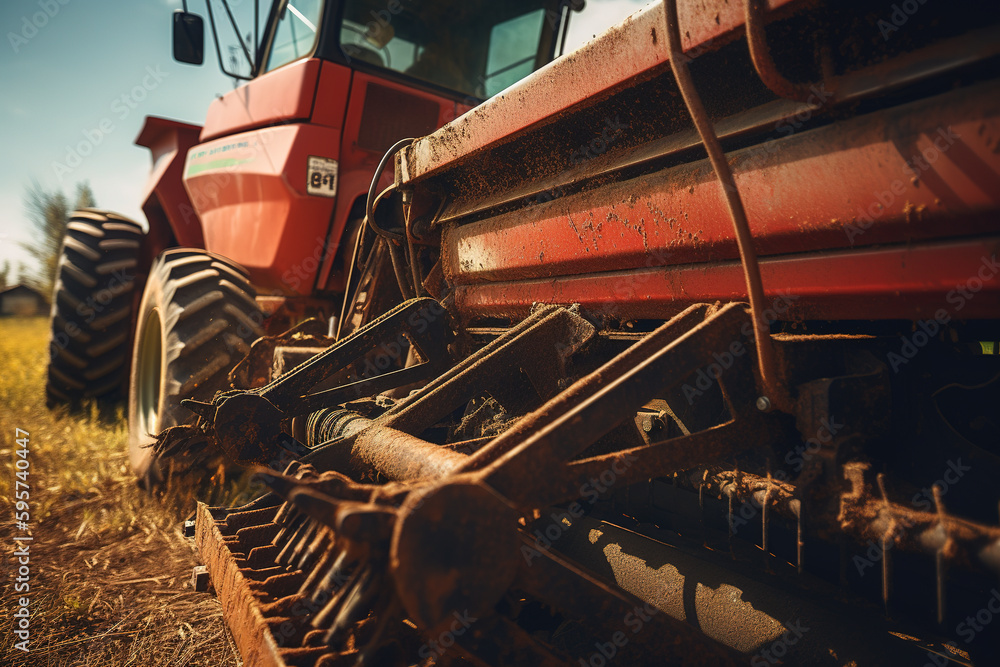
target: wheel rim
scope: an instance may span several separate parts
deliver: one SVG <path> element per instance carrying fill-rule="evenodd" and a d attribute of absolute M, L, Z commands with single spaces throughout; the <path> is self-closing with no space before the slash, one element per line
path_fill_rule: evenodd
<path fill-rule="evenodd" d="M 162 328 L 158 310 L 154 308 L 149 314 L 143 327 L 139 348 L 137 388 L 138 395 L 137 406 L 140 439 L 150 434 L 155 434 L 158 430 L 158 418 L 160 398 L 160 389 L 162 350 Z"/>

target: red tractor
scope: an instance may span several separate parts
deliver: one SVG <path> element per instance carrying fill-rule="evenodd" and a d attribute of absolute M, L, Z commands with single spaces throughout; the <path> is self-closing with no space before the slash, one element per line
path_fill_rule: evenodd
<path fill-rule="evenodd" d="M 212 102 L 203 127 L 149 116 L 135 143 L 150 149 L 154 167 L 142 202 L 149 229 L 113 213 L 93 210 L 75 212 L 69 222 L 58 271 L 52 315 L 53 346 L 46 390 L 50 403 L 64 403 L 128 392 L 130 457 L 134 470 L 141 478 L 158 475 L 149 436 L 194 416 L 179 404 L 182 398 L 210 399 L 253 340 L 264 334 L 264 320 L 280 325 L 311 315 L 338 319 L 373 177 L 382 156 L 398 139 L 426 135 L 553 59 L 565 33 L 570 8 L 565 1 L 461 2 L 274 0 L 255 53 L 242 44 L 251 72 L 242 86 Z M 174 56 L 183 63 L 203 63 L 204 21 L 186 8 L 174 14 Z M 211 1 L 205 3 L 218 53 L 216 17 Z M 222 1 L 226 16 L 236 29 L 228 2 Z M 219 52 L 219 66 L 229 73 Z"/>
<path fill-rule="evenodd" d="M 1000 4 L 885 0 L 665 0 L 646 7 L 565 58 L 557 58 L 423 137 L 409 139 L 421 104 L 436 104 L 435 124 L 462 110 L 452 98 L 390 87 L 375 60 L 402 62 L 380 28 L 413 45 L 405 3 L 387 5 L 385 26 L 344 6 L 329 35 L 358 35 L 351 66 L 309 59 L 263 76 L 215 105 L 197 148 L 192 130 L 155 122 L 140 137 L 159 157 L 147 214 L 186 245 L 203 245 L 247 266 L 247 275 L 216 255 L 158 245 L 137 320 L 131 407 L 137 470 L 150 470 L 145 435 L 179 421 L 182 407 L 199 418 L 160 433 L 151 449 L 164 456 L 204 444 L 257 471 L 270 491 L 239 507 L 198 507 L 191 529 L 245 662 L 268 666 L 394 665 L 995 665 L 1000 649 L 999 405 L 1000 382 Z M 527 45 L 489 66 L 491 47 L 468 26 L 494 26 L 526 16 L 564 18 L 568 6 L 487 4 L 421 11 L 419 20 L 463 26 L 406 65 L 413 76 L 424 53 L 458 95 L 491 96 L 490 74 L 551 57 L 559 25 L 512 29 L 503 43 Z M 121 220 L 72 223 L 62 281 L 114 272 L 138 237 Z M 313 84 L 299 83 L 282 98 L 252 88 L 285 70 L 307 81 L 309 65 L 353 92 L 321 106 Z M 253 337 L 263 315 L 293 331 L 257 340 L 222 392 L 222 375 Z M 329 106 L 354 144 L 320 150 Z M 300 104 L 279 122 L 251 130 L 258 104 Z M 165 196 L 181 170 L 190 200 Z M 376 178 L 392 161 L 395 178 L 380 188 Z M 444 65 L 442 45 L 470 70 Z M 308 195 L 335 186 L 336 201 Z M 311 308 L 327 320 L 298 322 Z M 222 122 L 239 135 L 216 138 Z"/>

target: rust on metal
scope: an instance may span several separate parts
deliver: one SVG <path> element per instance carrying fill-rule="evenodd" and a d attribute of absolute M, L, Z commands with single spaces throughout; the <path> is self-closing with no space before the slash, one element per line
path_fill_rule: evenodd
<path fill-rule="evenodd" d="M 963 646 L 959 623 L 1000 576 L 1000 539 L 994 489 L 1000 463 L 995 434 L 998 372 L 993 335 L 1000 296 L 996 265 L 1000 116 L 994 71 L 1000 10 L 982 10 L 983 26 L 965 30 L 948 8 L 925 6 L 905 33 L 881 40 L 858 36 L 878 17 L 845 5 L 780 0 L 666 0 L 641 12 L 399 153 L 393 193 L 378 210 L 406 223 L 392 258 L 403 304 L 372 307 L 343 340 L 329 341 L 315 322 L 258 345 L 212 403 L 188 402 L 200 425 L 163 433 L 158 447 L 178 450 L 186 439 L 212 440 L 239 463 L 272 461 L 255 469 L 271 493 L 240 509 L 198 508 L 197 540 L 246 663 L 327 667 L 342 664 L 496 665 L 820 663 L 880 664 L 948 650 L 968 664 L 993 664 L 1000 635 L 982 632 Z M 275 368 L 276 351 L 300 344 L 318 353 L 293 352 Z M 596 135 L 602 148 L 583 160 L 578 152 Z"/>

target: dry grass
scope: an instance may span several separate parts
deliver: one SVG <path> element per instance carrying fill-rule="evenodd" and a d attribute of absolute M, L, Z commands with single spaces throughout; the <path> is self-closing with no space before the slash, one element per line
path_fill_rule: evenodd
<path fill-rule="evenodd" d="M 189 574 L 197 561 L 189 541 L 182 537 L 179 525 L 194 508 L 194 493 L 173 491 L 156 500 L 138 488 L 129 472 L 125 447 L 126 429 L 121 408 L 111 417 L 99 415 L 95 408 L 83 416 L 46 410 L 43 391 L 48 335 L 46 318 L 0 320 L 0 491 L 4 515 L 0 525 L 5 564 L 11 562 L 13 525 L 14 441 L 16 427 L 30 432 L 30 506 L 33 541 L 30 547 L 31 587 L 30 654 L 13 649 L 12 622 L 15 568 L 5 566 L 0 574 L 0 664 L 69 666 L 234 665 L 240 664 L 214 594 L 193 592 Z M 234 488 L 233 481 L 214 489 L 212 503 Z"/>

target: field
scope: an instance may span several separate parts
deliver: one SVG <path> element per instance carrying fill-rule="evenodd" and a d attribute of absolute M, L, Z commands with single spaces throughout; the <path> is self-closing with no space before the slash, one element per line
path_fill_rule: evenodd
<path fill-rule="evenodd" d="M 189 577 L 197 560 L 189 541 L 181 535 L 181 522 L 194 508 L 193 494 L 169 489 L 158 499 L 139 489 L 128 471 L 125 421 L 120 406 L 101 416 L 93 405 L 84 415 L 47 410 L 43 392 L 48 340 L 47 318 L 26 319 L 0 319 L 0 499 L 4 514 L 0 524 L 4 566 L 0 572 L 0 665 L 102 666 L 203 665 L 216 667 L 240 664 L 214 594 L 194 592 Z M 14 516 L 16 469 L 19 448 L 15 443 L 16 428 L 29 432 L 28 467 L 30 543 L 30 592 L 14 593 L 19 564 L 14 554 L 16 535 L 28 535 L 16 526 Z M 29 654 L 15 648 L 15 607 L 23 596 L 30 596 Z M 222 496 L 224 483 L 215 487 L 215 496 Z"/>

